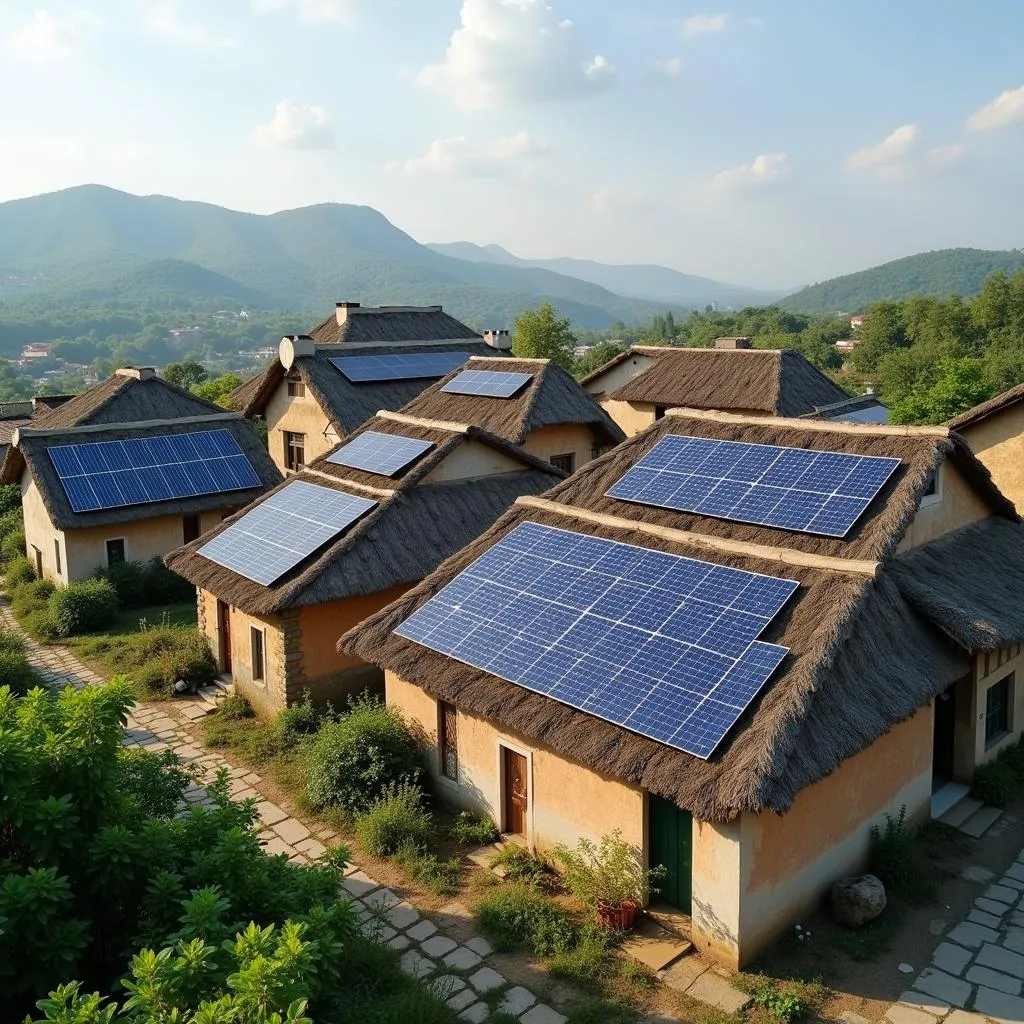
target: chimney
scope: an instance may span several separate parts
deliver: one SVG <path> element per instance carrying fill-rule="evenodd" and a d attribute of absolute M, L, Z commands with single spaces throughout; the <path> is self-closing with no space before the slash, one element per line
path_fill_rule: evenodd
<path fill-rule="evenodd" d="M 116 375 L 132 378 L 142 381 L 152 379 L 156 377 L 156 370 L 152 367 L 124 367 L 119 368 L 115 371 Z"/>
<path fill-rule="evenodd" d="M 715 342 L 715 348 L 721 350 L 752 349 L 752 340 L 748 337 L 718 337 Z"/>
<path fill-rule="evenodd" d="M 512 342 L 509 330 L 486 330 L 483 335 L 485 343 L 496 350 L 505 351 L 511 350 Z"/>
<path fill-rule="evenodd" d="M 350 309 L 357 309 L 361 307 L 359 302 L 344 301 L 340 302 L 336 302 L 336 319 L 339 326 L 344 325 L 347 321 Z"/>

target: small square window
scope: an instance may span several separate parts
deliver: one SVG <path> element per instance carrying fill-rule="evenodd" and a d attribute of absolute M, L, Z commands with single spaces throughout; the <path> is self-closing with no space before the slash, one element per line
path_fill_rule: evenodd
<path fill-rule="evenodd" d="M 290 471 L 297 472 L 302 470 L 305 465 L 305 459 L 304 450 L 305 438 L 304 434 L 284 431 L 285 462 L 286 468 Z"/>
<path fill-rule="evenodd" d="M 183 542 L 187 544 L 197 539 L 200 535 L 200 518 L 198 514 L 192 514 L 183 516 Z"/>
<path fill-rule="evenodd" d="M 250 626 L 251 659 L 252 679 L 256 681 L 265 681 L 265 635 L 263 630 L 256 627 Z"/>
<path fill-rule="evenodd" d="M 667 406 L 661 405 L 655 405 L 654 410 L 654 417 L 655 421 L 661 420 L 664 417 L 667 410 Z"/>
<path fill-rule="evenodd" d="M 557 469 L 570 476 L 575 470 L 575 452 L 551 456 L 550 463 Z"/>
<path fill-rule="evenodd" d="M 1012 673 L 988 688 L 985 700 L 985 739 L 986 747 L 998 742 L 1001 738 L 1010 732 L 1011 724 L 1010 712 L 1014 678 Z"/>
<path fill-rule="evenodd" d="M 124 564 L 126 560 L 125 545 L 125 540 L 121 538 L 106 541 L 106 555 L 108 567 L 115 565 Z"/>
<path fill-rule="evenodd" d="M 287 382 L 287 393 L 289 397 L 304 397 L 306 393 L 305 383 L 301 380 L 295 379 L 289 379 Z"/>

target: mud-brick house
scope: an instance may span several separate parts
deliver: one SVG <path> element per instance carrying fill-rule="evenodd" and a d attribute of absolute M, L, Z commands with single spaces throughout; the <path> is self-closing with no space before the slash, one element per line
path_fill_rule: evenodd
<path fill-rule="evenodd" d="M 277 360 L 229 396 L 230 405 L 251 418 L 259 416 L 266 421 L 271 456 L 282 473 L 296 472 L 323 455 L 381 409 L 397 410 L 430 384 L 473 355 L 497 354 L 511 346 L 508 331 L 493 331 L 483 336 L 443 311 L 442 307 L 365 307 L 353 302 L 340 302 L 334 314 L 306 335 L 282 339 Z"/>
<path fill-rule="evenodd" d="M 1024 506 L 1024 383 L 1008 390 L 964 412 L 949 422 L 949 427 L 962 435 L 980 460 L 989 470 L 994 480 L 1003 492 L 1020 507 Z"/>
<path fill-rule="evenodd" d="M 567 371 L 548 359 L 489 358 L 475 357 L 422 392 L 400 410 L 416 417 L 464 423 L 471 423 L 549 462 L 569 474 L 626 438 L 621 429 Z"/>
<path fill-rule="evenodd" d="M 843 421 L 884 420 L 884 407 L 872 396 L 848 408 L 849 395 L 796 351 L 737 348 L 674 348 L 662 346 L 635 346 L 583 378 L 581 384 L 630 437 L 662 417 L 668 408 L 681 407 L 723 411 L 749 415 L 792 417 L 815 416 Z M 747 339 L 719 339 L 723 342 L 741 343 Z M 866 415 L 865 405 L 877 411 Z"/>
<path fill-rule="evenodd" d="M 27 550 L 39 576 L 63 584 L 90 576 L 96 569 L 127 561 L 142 561 L 161 556 L 204 532 L 281 480 L 252 424 L 237 413 L 228 413 L 160 379 L 153 370 L 129 368 L 14 431 L 0 474 L 2 484 L 20 484 Z"/>
<path fill-rule="evenodd" d="M 335 650 L 339 634 L 388 604 L 487 529 L 519 496 L 540 494 L 564 476 L 549 464 L 478 428 L 381 412 L 329 453 L 205 537 L 170 554 L 165 563 L 199 588 L 199 622 L 236 689 L 263 713 L 273 713 L 302 698 L 307 689 L 317 701 L 336 700 L 382 683 L 381 670 L 359 658 Z"/>
<path fill-rule="evenodd" d="M 429 737 L 428 769 L 448 802 L 489 816 L 536 851 L 621 829 L 649 863 L 669 869 L 657 899 L 689 916 L 694 945 L 730 966 L 744 965 L 817 904 L 835 880 L 864 868 L 871 827 L 905 806 L 914 822 L 945 813 L 964 796 L 974 771 L 1024 730 L 1024 608 L 1014 592 L 1024 569 L 1024 526 L 964 441 L 948 429 L 860 425 L 676 409 L 538 498 L 522 497 L 496 524 L 409 592 L 340 638 L 339 649 L 382 666 L 387 698 Z"/>

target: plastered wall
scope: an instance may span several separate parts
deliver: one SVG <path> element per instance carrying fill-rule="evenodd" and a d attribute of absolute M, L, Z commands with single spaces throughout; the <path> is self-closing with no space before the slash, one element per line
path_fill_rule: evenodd
<path fill-rule="evenodd" d="M 1024 509 L 1024 403 L 1018 403 L 999 413 L 995 414 L 962 431 L 963 435 L 979 459 L 989 470 L 998 488 L 1017 506 L 1018 510 Z"/>
<path fill-rule="evenodd" d="M 898 548 L 897 554 L 926 544 L 962 527 L 991 516 L 991 510 L 969 485 L 953 464 L 947 461 L 940 467 L 940 500 L 929 503 L 922 503 Z"/>
<path fill-rule="evenodd" d="M 307 387 L 305 396 L 289 397 L 287 391 L 287 380 L 282 380 L 273 396 L 268 401 L 265 414 L 268 430 L 268 443 L 270 456 L 282 474 L 287 472 L 285 460 L 285 431 L 305 435 L 305 461 L 306 465 L 331 450 L 341 440 L 330 426 L 327 415 L 320 407 Z"/>
<path fill-rule="evenodd" d="M 573 424 L 540 428 L 532 432 L 527 438 L 522 447 L 532 454 L 548 462 L 552 456 L 573 453 L 575 457 L 575 468 L 578 469 L 593 459 L 595 441 L 593 432 L 588 426 Z"/>

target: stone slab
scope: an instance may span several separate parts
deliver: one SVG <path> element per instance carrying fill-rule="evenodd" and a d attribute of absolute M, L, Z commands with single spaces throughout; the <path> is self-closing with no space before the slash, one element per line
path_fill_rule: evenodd
<path fill-rule="evenodd" d="M 707 964 L 696 956 L 689 956 L 672 965 L 667 971 L 659 975 L 666 986 L 680 992 L 686 992 L 690 987 L 708 968 Z"/>
<path fill-rule="evenodd" d="M 1024 954 L 1024 928 L 1013 926 L 1007 928 L 1002 941 L 1004 947 L 1020 954 Z"/>
<path fill-rule="evenodd" d="M 1018 1024 L 1024 1020 L 1024 999 L 979 985 L 974 1003 L 974 1010 L 978 1013 L 1003 1024 Z"/>
<path fill-rule="evenodd" d="M 296 849 L 312 860 L 318 860 L 326 851 L 325 846 L 317 840 L 311 837 L 296 844 Z"/>
<path fill-rule="evenodd" d="M 1005 873 L 1008 877 L 1021 882 L 1024 882 L 1024 864 L 1018 863 L 1014 863 Z"/>
<path fill-rule="evenodd" d="M 287 818 L 282 821 L 277 823 L 273 826 L 275 831 L 286 841 L 293 845 L 309 837 L 310 833 L 308 828 L 295 818 Z"/>
<path fill-rule="evenodd" d="M 868 1018 L 852 1011 L 846 1011 L 838 1015 L 837 1020 L 841 1024 L 870 1024 Z"/>
<path fill-rule="evenodd" d="M 438 1000 L 448 1000 L 457 993 L 467 988 L 466 982 L 455 974 L 440 974 L 428 982 L 426 986 Z M 475 1000 L 475 994 L 471 994 L 471 1001 Z"/>
<path fill-rule="evenodd" d="M 1024 956 L 1011 950 L 988 943 L 987 942 L 981 949 L 976 959 L 976 964 L 1010 975 L 1015 978 L 1020 979 L 1024 978 Z"/>
<path fill-rule="evenodd" d="M 997 917 L 1003 917 L 1009 908 L 1005 903 L 987 898 L 983 896 L 978 898 L 974 902 L 976 907 L 984 912 Z"/>
<path fill-rule="evenodd" d="M 961 831 L 974 838 L 980 838 L 1003 813 L 1001 809 L 986 806 L 977 811 L 960 826 Z"/>
<path fill-rule="evenodd" d="M 490 1010 L 487 1004 L 482 1002 L 478 1002 L 469 1006 L 458 1014 L 461 1019 L 466 1021 L 470 1024 L 483 1024 L 490 1016 Z"/>
<path fill-rule="evenodd" d="M 992 929 L 998 929 L 1001 923 L 999 917 L 981 910 L 973 909 L 968 914 L 967 921 L 985 926 Z"/>
<path fill-rule="evenodd" d="M 464 946 L 459 946 L 443 957 L 443 962 L 446 966 L 456 970 L 467 971 L 477 966 L 481 961 L 481 957 L 472 950 Z"/>
<path fill-rule="evenodd" d="M 364 897 L 364 903 L 373 910 L 383 912 L 398 904 L 400 901 L 398 896 L 391 890 L 387 888 L 380 888 Z"/>
<path fill-rule="evenodd" d="M 536 1003 L 536 996 L 523 986 L 515 986 L 507 991 L 498 1007 L 498 1013 L 505 1013 L 515 1016 L 519 1016 Z"/>
<path fill-rule="evenodd" d="M 399 964 L 403 972 L 416 979 L 423 979 L 433 973 L 435 966 L 433 962 L 414 949 L 408 949 L 401 955 Z"/>
<path fill-rule="evenodd" d="M 472 989 L 467 987 L 449 998 L 446 1003 L 449 1007 L 457 1012 L 462 1010 L 471 1005 L 478 1000 L 477 994 Z"/>
<path fill-rule="evenodd" d="M 520 1018 L 521 1024 L 567 1024 L 567 1018 L 550 1007 L 545 1004 L 537 1004 L 529 1010 Z"/>
<path fill-rule="evenodd" d="M 940 1017 L 946 1014 L 950 1009 L 950 1005 L 944 1001 L 923 993 L 912 991 L 907 991 L 901 994 L 898 1002 L 912 1009 L 925 1012 L 935 1017 Z"/>
<path fill-rule="evenodd" d="M 425 920 L 421 921 L 419 913 L 413 906 L 403 901 L 391 907 L 386 914 L 386 918 L 392 926 L 400 930 L 410 929 L 406 932 L 416 941 L 429 937 L 436 930 L 436 926 Z M 413 935 L 410 925 L 420 929 L 419 934 Z"/>
<path fill-rule="evenodd" d="M 1011 995 L 1020 996 L 1022 987 L 1021 981 L 995 970 L 982 966 L 974 965 L 965 973 L 965 979 L 973 984 L 982 985 Z"/>
<path fill-rule="evenodd" d="M 954 927 L 946 937 L 950 940 L 971 949 L 979 949 L 984 943 L 998 941 L 999 933 L 993 929 L 977 924 L 969 922 L 961 922 Z"/>
<path fill-rule="evenodd" d="M 706 971 L 695 980 L 686 993 L 690 997 L 713 1006 L 729 1014 L 739 1013 L 749 1004 L 751 997 L 735 988 L 724 979 L 710 971 Z"/>
<path fill-rule="evenodd" d="M 1010 905 L 1014 904 L 1021 895 L 1017 889 L 996 884 L 989 887 L 983 894 L 985 898 Z"/>
<path fill-rule="evenodd" d="M 381 887 L 380 884 L 361 871 L 358 870 L 347 876 L 342 882 L 340 887 L 353 897 L 362 897 Z"/>
<path fill-rule="evenodd" d="M 690 952 L 693 948 L 691 943 L 666 931 L 653 921 L 648 919 L 642 921 L 621 944 L 621 950 L 628 955 L 656 972 L 661 971 Z"/>
<path fill-rule="evenodd" d="M 485 957 L 491 954 L 493 950 L 489 942 L 483 936 L 476 936 L 467 940 L 464 944 L 465 946 L 480 956 Z"/>
<path fill-rule="evenodd" d="M 932 962 L 935 967 L 950 974 L 960 976 L 973 956 L 970 951 L 953 943 L 943 942 L 932 953 Z"/>
<path fill-rule="evenodd" d="M 500 987 L 506 984 L 506 979 L 496 971 L 489 967 L 483 967 L 468 978 L 469 983 L 477 992 L 484 993 Z"/>
<path fill-rule="evenodd" d="M 414 941 L 418 942 L 428 938 L 437 931 L 436 925 L 431 921 L 427 919 L 422 919 L 406 930 L 406 934 Z M 400 903 L 399 907 L 393 908 L 392 912 L 399 909 L 402 905 Z"/>
<path fill-rule="evenodd" d="M 901 1003 L 896 1003 L 887 1010 L 886 1019 L 893 1024 L 935 1024 L 936 1018 L 925 1012 L 912 1008 Z"/>
<path fill-rule="evenodd" d="M 913 988 L 918 991 L 933 996 L 950 1004 L 961 1008 L 965 1006 L 971 994 L 971 986 L 962 980 L 944 972 L 931 968 L 926 968 L 918 977 L 914 983 Z"/>
<path fill-rule="evenodd" d="M 439 958 L 445 956 L 457 948 L 457 943 L 449 937 L 438 934 L 427 939 L 420 943 L 421 950 L 426 954 L 434 958 Z"/>

